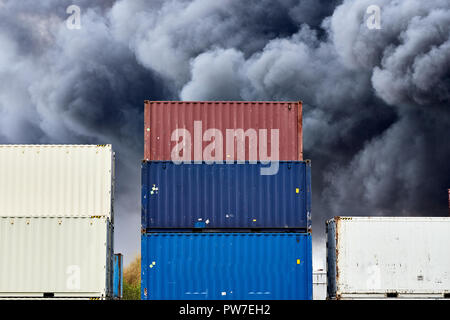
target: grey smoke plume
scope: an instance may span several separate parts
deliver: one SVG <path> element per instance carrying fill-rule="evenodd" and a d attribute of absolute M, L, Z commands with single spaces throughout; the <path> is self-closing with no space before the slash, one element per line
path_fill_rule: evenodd
<path fill-rule="evenodd" d="M 338 1 L 288 0 L 270 1 L 155 0 L 87 1 L 65 0 L 27 1 L 0 0 L 0 143 L 113 143 L 118 158 L 116 248 L 130 254 L 138 250 L 139 228 L 139 161 L 142 156 L 143 99 L 172 99 L 301 100 L 305 103 L 304 132 L 305 156 L 313 160 L 313 228 L 316 242 L 323 238 L 324 220 L 335 215 L 446 215 L 446 188 L 450 186 L 450 150 L 446 143 L 450 128 L 450 3 L 446 0 L 423 1 L 419 0 L 397 1 L 378 0 Z M 73 4 L 81 7 L 81 30 L 68 30 L 66 8 Z M 365 23 L 369 17 L 365 9 L 376 3 L 381 9 L 381 29 L 369 29 Z"/>

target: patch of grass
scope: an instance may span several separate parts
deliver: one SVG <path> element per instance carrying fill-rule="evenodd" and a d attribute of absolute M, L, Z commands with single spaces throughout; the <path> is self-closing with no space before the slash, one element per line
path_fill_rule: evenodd
<path fill-rule="evenodd" d="M 141 299 L 140 292 L 140 284 L 136 286 L 133 286 L 129 284 L 125 283 L 124 282 L 123 293 L 123 300 L 139 300 Z"/>
<path fill-rule="evenodd" d="M 123 286 L 123 300 L 140 300 L 140 291 L 141 283 L 140 279 L 141 267 L 141 256 L 136 256 L 134 260 L 124 269 L 123 278 L 124 283 Z"/>

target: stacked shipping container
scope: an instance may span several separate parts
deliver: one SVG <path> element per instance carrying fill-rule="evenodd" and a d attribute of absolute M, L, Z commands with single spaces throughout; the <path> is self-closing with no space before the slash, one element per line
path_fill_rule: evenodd
<path fill-rule="evenodd" d="M 114 155 L 110 145 L 99 146 L 91 145 L 0 145 L 0 257 L 0 298 L 110 298 L 112 293 L 113 209 L 112 203 L 113 185 Z"/>
<path fill-rule="evenodd" d="M 327 287 L 329 299 L 450 299 L 450 250 L 448 246 L 450 239 L 450 218 L 444 217 L 336 217 L 327 222 Z"/>
<path fill-rule="evenodd" d="M 327 276 L 326 271 L 322 270 L 323 269 L 313 270 L 313 300 L 326 300 L 327 296 Z"/>
<path fill-rule="evenodd" d="M 119 253 L 115 254 L 114 255 L 114 262 L 113 283 L 113 295 L 115 299 L 122 299 L 123 295 L 123 255 Z"/>
<path fill-rule="evenodd" d="M 299 299 L 309 299 L 312 291 L 311 270 L 311 239 L 309 235 L 301 233 L 224 233 L 209 232 L 205 233 L 150 233 L 143 235 L 141 251 L 145 262 L 142 266 L 143 299 L 185 299 L 189 300 L 206 299 L 282 299 L 286 300 Z"/>
<path fill-rule="evenodd" d="M 312 299 L 312 264 L 310 226 L 311 200 L 310 161 L 302 161 L 302 105 L 298 102 L 155 102 L 145 101 L 145 148 L 142 166 L 142 250 L 141 299 Z"/>
<path fill-rule="evenodd" d="M 197 227 L 212 229 L 263 229 L 307 230 L 310 226 L 311 191 L 309 186 L 310 176 L 310 162 L 280 162 L 278 173 L 273 175 L 261 175 L 259 171 L 262 167 L 261 163 L 237 165 L 217 164 L 181 164 L 177 165 L 172 162 L 151 161 L 142 164 L 142 227 L 147 230 L 158 229 L 193 228 Z M 158 188 L 158 192 L 151 193 L 153 188 Z"/>

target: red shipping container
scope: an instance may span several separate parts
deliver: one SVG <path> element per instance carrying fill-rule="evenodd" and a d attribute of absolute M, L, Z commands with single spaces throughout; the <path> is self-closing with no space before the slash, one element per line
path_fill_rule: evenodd
<path fill-rule="evenodd" d="M 145 142 L 144 159 L 164 161 L 174 160 L 193 161 L 242 161 L 271 160 L 290 161 L 303 160 L 302 145 L 302 102 L 215 101 L 145 101 Z"/>

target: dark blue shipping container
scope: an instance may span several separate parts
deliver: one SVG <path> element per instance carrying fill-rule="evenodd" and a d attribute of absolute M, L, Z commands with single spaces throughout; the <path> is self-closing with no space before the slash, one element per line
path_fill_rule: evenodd
<path fill-rule="evenodd" d="M 119 253 L 118 254 L 114 254 L 114 259 L 113 280 L 113 297 L 116 299 L 121 299 L 123 296 L 123 255 Z"/>
<path fill-rule="evenodd" d="M 310 161 L 279 162 L 279 168 L 277 173 L 273 175 L 261 175 L 261 169 L 268 166 L 260 163 L 252 164 L 248 163 L 242 164 L 176 164 L 172 162 L 150 161 L 142 163 L 142 228 L 146 231 L 164 231 L 169 229 L 186 228 L 231 229 L 235 228 L 244 229 L 291 229 L 304 232 L 309 230 L 310 226 L 311 200 L 311 170 Z"/>
<path fill-rule="evenodd" d="M 276 300 L 312 300 L 312 254 L 311 235 L 302 233 L 150 233 L 142 235 L 141 246 L 141 300 L 206 300 L 210 299 L 219 300 L 224 299 L 255 300 L 263 299 Z"/>

